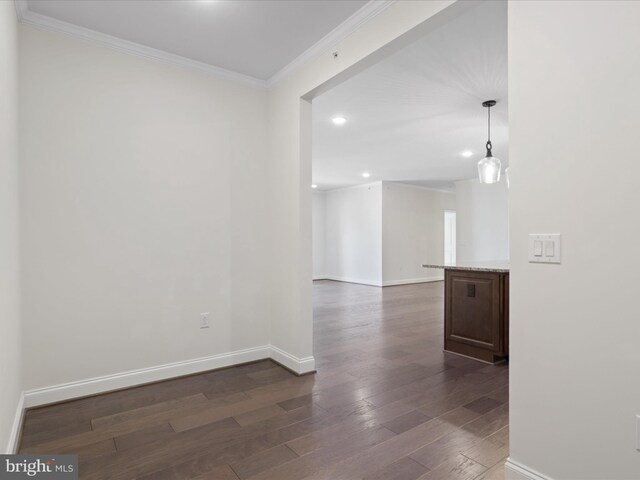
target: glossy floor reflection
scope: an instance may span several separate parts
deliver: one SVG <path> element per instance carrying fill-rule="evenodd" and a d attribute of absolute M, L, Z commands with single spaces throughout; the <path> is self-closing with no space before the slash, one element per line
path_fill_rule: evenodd
<path fill-rule="evenodd" d="M 32 410 L 26 414 L 21 449 L 24 453 L 80 453 L 80 479 L 267 479 L 282 480 L 323 479 L 500 479 L 508 450 L 508 366 L 492 366 L 442 353 L 443 311 L 443 282 L 381 288 L 319 280 L 314 283 L 314 352 L 319 373 L 298 378 L 269 360 L 248 365 L 206 373 Z"/>

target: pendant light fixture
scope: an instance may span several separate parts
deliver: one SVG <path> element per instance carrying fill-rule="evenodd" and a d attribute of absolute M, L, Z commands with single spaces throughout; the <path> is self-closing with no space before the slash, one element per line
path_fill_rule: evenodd
<path fill-rule="evenodd" d="M 488 139 L 486 145 L 486 156 L 478 162 L 478 170 L 480 183 L 490 184 L 500 182 L 501 166 L 501 161 L 492 155 L 492 146 L 490 138 L 490 109 L 496 104 L 496 100 L 490 100 L 482 103 L 483 107 L 487 108 L 488 114 Z"/>

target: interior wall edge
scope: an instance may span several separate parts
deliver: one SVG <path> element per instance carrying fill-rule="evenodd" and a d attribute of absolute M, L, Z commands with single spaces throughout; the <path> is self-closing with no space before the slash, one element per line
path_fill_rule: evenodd
<path fill-rule="evenodd" d="M 18 103 L 19 85 L 18 63 L 19 55 L 18 25 L 15 8 L 12 2 L 0 2 L 0 99 L 0 184 L 0 444 L 0 453 L 12 453 L 18 440 L 18 435 L 21 419 L 21 393 L 23 389 L 22 372 L 21 278 L 20 254 L 21 249 L 19 208 L 20 210 L 19 169 L 19 107 Z"/>
<path fill-rule="evenodd" d="M 8 443 L 5 452 L 7 454 L 16 454 L 19 446 L 25 410 L 25 397 L 24 393 L 21 393 L 17 405 L 13 424 L 11 429 Z"/>
<path fill-rule="evenodd" d="M 315 372 L 315 358 L 312 356 L 301 358 L 297 357 L 274 345 L 269 345 L 269 358 L 289 370 L 298 375 L 302 375 Z"/>
<path fill-rule="evenodd" d="M 312 119 L 301 106 L 301 99 L 310 100 L 386 56 L 394 49 L 441 25 L 461 11 L 474 6 L 474 2 L 456 2 L 452 0 L 435 0 L 431 2 L 396 2 L 335 46 L 334 51 L 340 51 L 339 60 L 329 56 L 321 57 L 307 64 L 284 82 L 268 90 L 269 108 L 269 155 L 271 162 L 270 177 L 279 188 L 272 190 L 274 200 L 272 206 L 273 217 L 282 228 L 277 237 L 273 258 L 281 275 L 273 287 L 271 309 L 273 313 L 271 335 L 290 351 L 300 352 L 301 356 L 312 355 L 312 294 L 310 280 L 312 276 L 306 259 L 301 260 L 311 248 L 311 224 L 305 216 L 310 214 L 311 182 L 311 146 L 308 134 Z M 376 268 L 382 257 L 377 255 L 369 261 L 374 263 L 375 277 L 382 282 L 382 268 Z M 426 26 L 425 20 L 434 18 Z"/>

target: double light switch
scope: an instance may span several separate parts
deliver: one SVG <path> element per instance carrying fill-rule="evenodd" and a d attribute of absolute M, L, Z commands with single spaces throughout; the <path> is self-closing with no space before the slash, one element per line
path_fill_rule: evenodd
<path fill-rule="evenodd" d="M 529 263 L 554 263 L 559 264 L 561 259 L 560 252 L 560 234 L 529 234 Z"/>

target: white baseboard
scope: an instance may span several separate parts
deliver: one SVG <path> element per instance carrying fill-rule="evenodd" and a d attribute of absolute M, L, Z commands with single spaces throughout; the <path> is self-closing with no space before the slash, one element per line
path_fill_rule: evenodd
<path fill-rule="evenodd" d="M 313 356 L 302 358 L 298 358 L 275 346 L 271 345 L 270 348 L 270 358 L 276 362 L 284 366 L 295 373 L 300 375 L 310 373 L 315 371 L 315 360 Z"/>
<path fill-rule="evenodd" d="M 432 282 L 443 281 L 444 277 L 443 275 L 427 277 L 412 278 L 387 281 L 382 282 L 378 281 L 363 279 L 348 277 L 343 277 L 327 275 L 322 276 L 317 276 L 313 277 L 313 280 L 327 280 L 359 284 L 382 287 L 391 286 Z"/>
<path fill-rule="evenodd" d="M 423 277 L 406 279 L 396 280 L 387 281 L 383 282 L 383 286 L 391 286 L 411 284 L 435 282 L 444 280 L 444 275 L 439 275 L 441 276 Z"/>
<path fill-rule="evenodd" d="M 177 377 L 231 366 L 249 362 L 271 358 L 297 374 L 313 372 L 315 367 L 314 357 L 298 358 L 271 344 L 258 347 L 205 357 L 109 375 L 32 390 L 24 392 L 24 408 L 28 408 L 97 394 Z"/>
<path fill-rule="evenodd" d="M 22 426 L 24 417 L 25 405 L 25 398 L 23 393 L 21 393 L 16 410 L 14 421 L 11 428 L 9 440 L 6 449 L 6 454 L 16 454 L 19 447 L 20 434 L 22 430 Z"/>
<path fill-rule="evenodd" d="M 140 369 L 42 388 L 32 390 L 25 392 L 25 407 L 32 407 L 110 391 L 144 384 L 167 379 L 230 366 L 253 361 L 269 358 L 270 354 L 269 345 L 263 346 L 200 358 Z"/>
<path fill-rule="evenodd" d="M 552 480 L 551 478 L 540 473 L 515 461 L 508 458 L 505 464 L 505 480 Z"/>
<path fill-rule="evenodd" d="M 351 283 L 374 286 L 379 286 L 379 287 L 383 286 L 381 282 L 376 280 L 371 280 L 359 278 L 349 277 L 345 277 L 328 275 L 312 279 L 316 280 L 328 280 Z"/>

